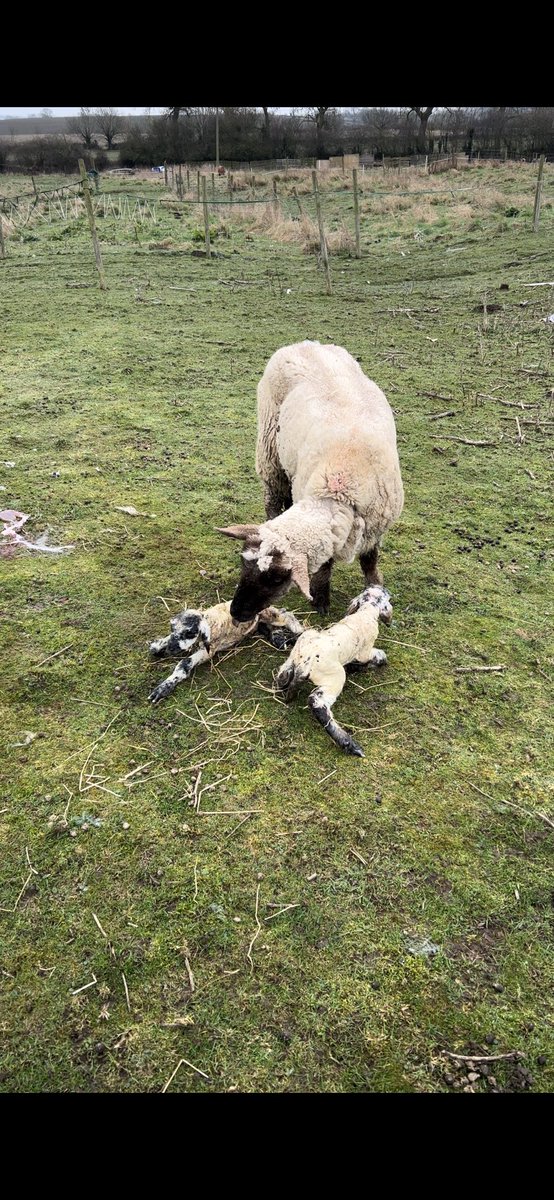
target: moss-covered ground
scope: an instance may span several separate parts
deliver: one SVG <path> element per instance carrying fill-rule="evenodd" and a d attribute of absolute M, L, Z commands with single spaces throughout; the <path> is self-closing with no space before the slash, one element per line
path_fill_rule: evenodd
<path fill-rule="evenodd" d="M 170 1091 L 323 1092 L 448 1092 L 453 1088 L 554 1091 L 554 827 L 552 728 L 552 432 L 554 428 L 553 289 L 525 285 L 554 279 L 552 168 L 548 166 L 540 231 L 530 229 L 536 168 L 504 166 L 448 174 L 446 186 L 496 190 L 505 200 L 469 215 L 448 192 L 436 201 L 436 223 L 419 220 L 410 206 L 377 213 L 362 196 L 362 257 L 333 255 L 331 297 L 314 256 L 224 209 L 214 211 L 214 259 L 201 257 L 201 209 L 157 206 L 158 219 L 98 218 L 108 289 L 99 291 L 86 220 L 51 216 L 8 229 L 0 276 L 1 506 L 29 512 L 28 535 L 76 547 L 62 557 L 23 550 L 0 558 L 2 675 L 0 845 L 0 1089 L 19 1092 L 160 1092 L 175 1071 Z M 278 346 L 306 338 L 343 344 L 385 391 L 395 411 L 406 496 L 405 512 L 385 540 L 382 564 L 396 613 L 380 640 L 389 660 L 384 672 L 350 679 L 335 711 L 367 750 L 364 761 L 342 757 L 300 702 L 286 708 L 269 691 L 280 654 L 258 639 L 204 670 L 155 710 L 146 699 L 165 666 L 148 660 L 148 641 L 167 632 L 170 613 L 230 597 L 238 575 L 238 548 L 215 533 L 215 525 L 262 518 L 262 489 L 254 471 L 255 389 L 267 359 Z M 357 564 L 335 569 L 331 616 L 338 620 L 362 582 Z M 443 1052 L 467 1055 L 523 1054 L 525 1058 L 494 1060 L 471 1082 Z M 323 197 L 327 223 L 352 222 L 352 199 L 337 186 Z M 144 180 L 116 185 L 160 197 L 160 185 Z M 23 190 L 22 181 L 1 179 L 0 192 Z M 287 601 L 299 614 L 307 611 L 296 590 Z"/>

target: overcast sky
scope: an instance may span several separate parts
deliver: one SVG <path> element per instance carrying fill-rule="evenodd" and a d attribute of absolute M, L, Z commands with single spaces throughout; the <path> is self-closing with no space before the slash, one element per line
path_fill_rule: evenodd
<path fill-rule="evenodd" d="M 42 110 L 41 107 L 12 107 L 5 105 L 0 107 L 0 119 L 23 117 L 31 117 L 40 116 Z M 80 112 L 80 107 L 53 107 L 49 111 L 53 117 L 64 117 L 76 115 Z M 121 114 L 139 114 L 148 111 L 143 107 L 119 107 L 118 110 Z M 153 107 L 148 110 L 153 114 L 158 114 L 164 111 L 164 107 Z M 277 108 L 272 110 L 277 112 L 290 110 Z"/>

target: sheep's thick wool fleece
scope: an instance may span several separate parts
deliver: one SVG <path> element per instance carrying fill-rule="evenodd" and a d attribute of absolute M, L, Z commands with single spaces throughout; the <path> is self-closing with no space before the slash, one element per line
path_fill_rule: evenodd
<path fill-rule="evenodd" d="M 363 517 L 365 525 L 361 549 L 372 546 L 402 512 L 404 497 L 396 444 L 396 431 L 392 411 L 382 390 L 365 375 L 353 357 L 341 347 L 306 341 L 278 350 L 269 361 L 258 387 L 258 421 L 259 437 L 256 468 L 265 479 L 273 466 L 282 468 L 292 483 L 293 503 L 311 497 L 318 500 L 328 499 L 348 506 Z"/>

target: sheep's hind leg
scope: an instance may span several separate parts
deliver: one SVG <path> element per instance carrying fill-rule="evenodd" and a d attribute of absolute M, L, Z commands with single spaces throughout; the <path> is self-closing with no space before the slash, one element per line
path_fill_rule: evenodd
<path fill-rule="evenodd" d="M 379 553 L 379 545 L 377 545 L 368 552 L 360 555 L 360 564 L 367 587 L 383 584 L 383 579 L 382 574 L 377 565 Z"/>
<path fill-rule="evenodd" d="M 347 674 L 351 674 L 367 670 L 367 668 L 384 666 L 387 662 L 387 657 L 384 651 L 379 649 L 373 649 L 369 659 L 363 662 L 355 660 L 345 665 L 345 670 Z"/>
<path fill-rule="evenodd" d="M 362 748 L 346 730 L 339 725 L 333 716 L 331 708 L 336 696 L 324 692 L 323 688 L 317 688 L 309 695 L 308 704 L 314 716 L 340 749 L 346 753 L 354 756 L 365 757 Z"/>
<path fill-rule="evenodd" d="M 210 656 L 205 648 L 201 647 L 190 656 L 181 660 L 169 676 L 153 689 L 148 698 L 152 703 L 156 704 L 170 696 L 178 684 L 188 678 L 196 666 L 208 660 Z"/>
<path fill-rule="evenodd" d="M 310 591 L 315 609 L 321 615 L 327 615 L 330 607 L 330 591 L 331 575 L 333 564 L 333 559 L 331 558 L 319 568 L 317 572 L 310 578 Z"/>

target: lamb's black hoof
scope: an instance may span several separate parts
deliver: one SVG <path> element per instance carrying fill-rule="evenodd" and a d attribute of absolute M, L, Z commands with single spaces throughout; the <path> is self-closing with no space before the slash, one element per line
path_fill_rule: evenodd
<path fill-rule="evenodd" d="M 166 681 L 164 681 L 154 689 L 150 694 L 148 698 L 151 703 L 156 704 L 171 695 L 175 687 Z"/>
<path fill-rule="evenodd" d="M 358 757 L 364 758 L 365 755 L 360 745 L 356 743 L 354 739 L 350 739 L 349 741 L 344 744 L 342 748 L 347 754 Z"/>

